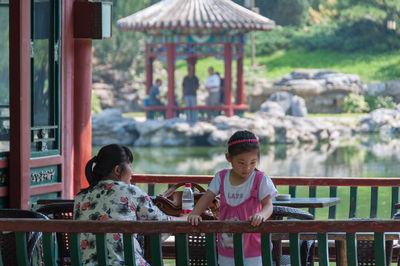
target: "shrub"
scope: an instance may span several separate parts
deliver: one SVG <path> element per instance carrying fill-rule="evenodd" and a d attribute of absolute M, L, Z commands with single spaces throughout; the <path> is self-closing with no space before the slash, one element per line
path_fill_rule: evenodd
<path fill-rule="evenodd" d="M 102 112 L 102 108 L 101 105 L 100 100 L 96 95 L 92 93 L 91 98 L 91 108 L 92 114 L 98 114 Z"/>
<path fill-rule="evenodd" d="M 361 113 L 369 111 L 369 107 L 367 102 L 365 100 L 364 96 L 350 93 L 344 98 L 343 105 L 343 112 L 352 113 Z"/>
<path fill-rule="evenodd" d="M 365 98 L 369 106 L 369 110 L 373 110 L 381 108 L 390 109 L 394 109 L 396 106 L 396 104 L 391 96 L 378 96 L 366 95 Z"/>

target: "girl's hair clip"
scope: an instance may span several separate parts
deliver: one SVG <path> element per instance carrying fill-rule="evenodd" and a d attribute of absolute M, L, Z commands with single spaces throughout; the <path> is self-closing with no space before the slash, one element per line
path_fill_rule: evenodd
<path fill-rule="evenodd" d="M 236 144 L 241 143 L 250 142 L 254 143 L 258 143 L 260 142 L 256 139 L 241 139 L 243 140 L 239 140 L 233 141 L 229 143 L 228 142 L 228 147 L 229 147 Z"/>

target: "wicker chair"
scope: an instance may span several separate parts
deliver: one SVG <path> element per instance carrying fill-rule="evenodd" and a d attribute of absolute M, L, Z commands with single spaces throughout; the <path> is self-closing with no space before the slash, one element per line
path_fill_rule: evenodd
<path fill-rule="evenodd" d="M 51 219 L 72 220 L 73 218 L 73 209 L 74 203 L 69 201 L 62 202 L 50 203 L 45 205 L 38 208 L 37 211 L 46 215 Z M 70 251 L 68 233 L 56 233 L 57 244 L 58 248 L 58 254 L 57 265 L 71 265 Z"/>
<path fill-rule="evenodd" d="M 313 220 L 314 216 L 308 212 L 300 209 L 290 207 L 278 206 L 273 206 L 273 212 L 269 220 L 281 220 L 285 217 L 292 219 L 309 220 Z M 301 266 L 309 266 L 314 265 L 315 241 L 311 240 L 301 240 L 300 244 Z M 290 255 L 282 255 L 282 247 L 281 241 L 277 240 L 273 240 L 273 259 L 277 266 L 284 265 L 290 265 Z"/>
<path fill-rule="evenodd" d="M 15 234 L 10 232 L 11 233 L 2 232 L 4 233 L 0 233 L 0 247 L 3 265 L 18 265 L 17 259 Z M 26 218 L 43 219 L 47 221 L 48 217 L 40 213 L 32 211 L 16 209 L 0 209 L 0 218 Z M 28 260 L 32 265 L 32 260 L 35 250 L 38 245 L 39 240 L 41 239 L 42 233 L 40 232 L 32 232 L 27 234 L 27 246 Z"/>

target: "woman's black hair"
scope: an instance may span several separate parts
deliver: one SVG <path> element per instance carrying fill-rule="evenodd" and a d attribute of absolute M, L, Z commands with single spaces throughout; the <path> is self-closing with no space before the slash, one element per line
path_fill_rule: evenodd
<path fill-rule="evenodd" d="M 237 131 L 232 135 L 228 141 L 228 152 L 231 157 L 233 157 L 242 153 L 256 151 L 258 152 L 258 159 L 260 156 L 260 149 L 258 141 L 256 136 L 252 132 L 245 130 L 241 130 L 243 131 Z M 250 140 L 248 141 L 245 140 Z"/>
<path fill-rule="evenodd" d="M 122 171 L 126 171 L 124 163 L 132 163 L 133 159 L 132 152 L 125 146 L 117 144 L 111 144 L 103 147 L 99 150 L 98 154 L 88 161 L 85 168 L 85 174 L 88 181 L 91 187 L 95 186 L 99 181 L 106 177 L 110 175 L 115 166 L 120 166 Z"/>

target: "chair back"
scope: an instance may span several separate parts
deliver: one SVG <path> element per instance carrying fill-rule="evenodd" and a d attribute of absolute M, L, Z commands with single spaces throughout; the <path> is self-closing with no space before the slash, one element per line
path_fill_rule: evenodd
<path fill-rule="evenodd" d="M 310 220 L 314 220 L 314 215 L 306 211 L 292 207 L 278 206 L 273 205 L 273 212 L 269 220 L 281 220 L 285 217 L 289 219 Z M 314 265 L 315 245 L 315 241 L 311 240 L 302 240 L 300 244 L 301 266 L 307 266 Z M 277 240 L 273 240 L 273 259 L 277 266 L 283 265 L 290 264 L 290 256 L 286 255 L 282 255 L 282 246 L 281 241 Z"/>
<path fill-rule="evenodd" d="M 18 265 L 17 259 L 16 244 L 15 233 L 9 232 L 2 232 L 0 235 L 0 242 L 1 258 L 4 265 Z M 26 219 L 30 218 L 47 220 L 49 218 L 47 216 L 37 212 L 33 211 L 17 209 L 0 209 L 0 218 L 11 218 L 16 219 L 21 218 L 21 219 L 25 218 Z M 27 234 L 27 251 L 29 262 L 32 262 L 32 259 L 34 251 L 37 246 L 38 242 L 41 238 L 42 234 L 41 232 L 32 232 Z"/>
<path fill-rule="evenodd" d="M 74 203 L 71 201 L 66 201 L 64 202 L 60 202 L 50 203 L 45 205 L 38 208 L 37 211 L 46 215 L 51 219 L 72 220 L 73 218 L 73 211 Z M 57 242 L 58 250 L 58 257 L 57 261 L 58 265 L 71 265 L 70 251 L 69 240 L 68 234 L 60 232 L 61 233 L 56 233 Z"/>

